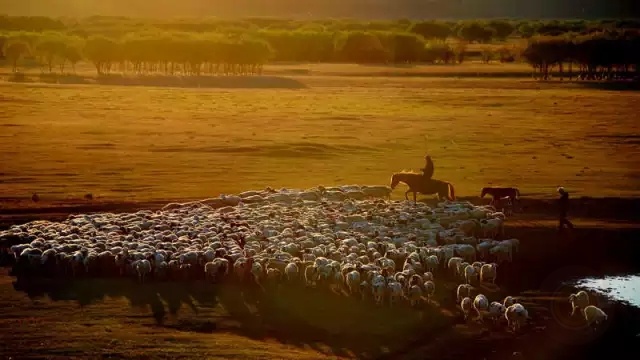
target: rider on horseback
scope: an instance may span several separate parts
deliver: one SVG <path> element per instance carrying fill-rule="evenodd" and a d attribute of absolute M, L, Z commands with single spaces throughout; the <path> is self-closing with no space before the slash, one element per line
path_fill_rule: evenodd
<path fill-rule="evenodd" d="M 426 180 L 430 180 L 433 176 L 434 168 L 433 162 L 430 155 L 427 154 L 425 157 L 426 164 L 425 167 L 420 169 L 423 173 L 423 177 L 424 176 Z"/>

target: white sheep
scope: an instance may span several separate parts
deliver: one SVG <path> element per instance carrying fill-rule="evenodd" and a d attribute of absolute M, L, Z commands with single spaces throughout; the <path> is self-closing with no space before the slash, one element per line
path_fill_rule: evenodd
<path fill-rule="evenodd" d="M 480 226 L 483 236 L 484 237 L 495 238 L 499 235 L 504 235 L 504 231 L 503 220 L 499 218 L 492 219 L 486 219 L 480 221 Z"/>
<path fill-rule="evenodd" d="M 360 274 L 357 270 L 353 270 L 353 271 L 348 272 L 345 277 L 345 282 L 347 286 L 348 292 L 352 295 L 356 294 L 359 290 L 359 285 L 361 282 L 361 278 Z"/>
<path fill-rule="evenodd" d="M 423 295 L 422 289 L 419 285 L 415 284 L 410 287 L 408 292 L 410 304 L 413 308 L 419 304 L 422 299 L 422 293 Z"/>
<path fill-rule="evenodd" d="M 426 270 L 430 272 L 435 272 L 438 268 L 439 264 L 439 260 L 437 255 L 431 255 L 426 258 L 425 264 L 426 262 Z"/>
<path fill-rule="evenodd" d="M 570 316 L 574 316 L 576 312 L 576 310 L 581 310 L 587 307 L 590 303 L 588 293 L 585 291 L 580 291 L 578 292 L 570 295 L 568 299 L 571 304 L 572 308 L 572 312 L 571 312 Z"/>
<path fill-rule="evenodd" d="M 496 258 L 496 262 L 499 264 L 505 262 L 511 262 L 512 260 L 512 250 L 511 246 L 501 243 L 488 250 L 490 254 L 495 256 Z"/>
<path fill-rule="evenodd" d="M 296 262 L 290 262 L 285 266 L 284 271 L 286 278 L 289 282 L 293 282 L 298 280 L 300 279 L 299 268 Z"/>
<path fill-rule="evenodd" d="M 499 302 L 495 302 L 495 301 L 490 303 L 487 316 L 488 315 L 494 322 L 498 321 L 498 319 L 502 317 L 505 312 L 507 308 L 502 304 Z"/>
<path fill-rule="evenodd" d="M 597 326 L 608 319 L 607 314 L 601 309 L 593 305 L 588 305 L 583 309 L 583 313 L 585 320 L 589 326 L 593 327 L 594 331 L 597 330 Z"/>
<path fill-rule="evenodd" d="M 145 277 L 151 272 L 151 265 L 149 261 L 145 259 L 146 260 L 141 260 L 137 261 L 135 268 L 136 272 L 137 272 L 139 281 L 144 284 Z"/>
<path fill-rule="evenodd" d="M 428 302 L 431 302 L 431 298 L 434 296 L 435 292 L 435 284 L 433 281 L 429 280 L 430 281 L 427 281 L 423 284 L 425 292 L 426 297 Z"/>
<path fill-rule="evenodd" d="M 460 305 L 462 311 L 464 316 L 464 319 L 467 320 L 471 311 L 473 307 L 473 302 L 471 298 L 470 297 L 466 297 L 461 300 Z"/>
<path fill-rule="evenodd" d="M 314 265 L 306 266 L 304 273 L 306 286 L 312 286 L 316 284 L 318 277 L 318 268 Z"/>
<path fill-rule="evenodd" d="M 521 304 L 517 303 L 508 307 L 505 312 L 505 317 L 508 323 L 508 325 L 514 332 L 519 330 L 529 317 L 528 312 Z"/>
<path fill-rule="evenodd" d="M 481 323 L 483 320 L 483 314 L 488 311 L 489 306 L 489 302 L 486 296 L 482 294 L 478 294 L 474 299 L 473 303 L 473 307 L 477 314 L 478 314 L 478 318 Z"/>
<path fill-rule="evenodd" d="M 384 297 L 385 285 L 384 280 L 383 282 L 371 283 L 372 293 L 374 300 L 377 305 L 382 305 Z"/>
<path fill-rule="evenodd" d="M 432 272 L 425 272 L 422 277 L 422 279 L 424 282 L 429 281 L 434 281 L 434 277 Z"/>
<path fill-rule="evenodd" d="M 503 301 L 503 305 L 506 309 L 507 308 L 512 305 L 518 302 L 516 300 L 514 297 L 510 296 L 506 296 Z"/>
<path fill-rule="evenodd" d="M 471 265 L 467 265 L 464 270 L 464 274 L 466 283 L 470 284 L 474 283 L 478 281 L 478 273 L 476 269 L 476 268 Z"/>
<path fill-rule="evenodd" d="M 392 306 L 399 300 L 403 297 L 403 291 L 402 286 L 399 282 L 395 281 L 391 281 L 393 282 L 389 282 L 387 286 L 389 290 L 389 302 L 390 306 Z"/>
<path fill-rule="evenodd" d="M 483 282 L 491 282 L 492 284 L 496 284 L 495 283 L 497 272 L 497 264 L 493 263 L 489 264 L 483 264 L 480 270 L 480 281 Z"/>
<path fill-rule="evenodd" d="M 450 258 L 447 264 L 448 271 L 449 270 L 452 274 L 452 276 L 458 276 L 459 274 L 459 266 L 465 261 L 460 257 L 454 257 Z"/>
<path fill-rule="evenodd" d="M 457 287 L 456 294 L 456 298 L 457 302 L 460 302 L 462 298 L 467 297 L 471 297 L 471 293 L 474 289 L 472 285 L 466 284 L 461 284 Z"/>

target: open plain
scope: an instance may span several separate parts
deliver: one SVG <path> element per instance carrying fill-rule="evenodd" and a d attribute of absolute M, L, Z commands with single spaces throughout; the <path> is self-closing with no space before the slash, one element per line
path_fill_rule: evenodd
<path fill-rule="evenodd" d="M 308 188 L 322 184 L 388 184 L 392 172 L 423 166 L 423 155 L 430 152 L 435 162 L 434 178 L 452 182 L 458 196 L 477 202 L 480 188 L 489 185 L 517 186 L 523 194 L 522 212 L 507 220 L 507 235 L 521 240 L 523 247 L 516 263 L 500 271 L 494 296 L 519 295 L 532 314 L 532 323 L 520 334 L 462 321 L 452 299 L 456 283 L 444 285 L 437 291 L 438 310 L 386 309 L 316 292 L 287 290 L 274 297 L 241 295 L 233 285 L 214 288 L 204 283 L 150 283 L 143 286 L 119 280 L 41 281 L 17 282 L 4 271 L 0 276 L 0 337 L 0 357 L 29 358 L 280 358 L 313 359 L 339 357 L 406 359 L 510 359 L 519 353 L 527 359 L 595 358 L 615 347 L 629 352 L 638 343 L 638 310 L 616 303 L 601 303 L 613 319 L 603 332 L 591 334 L 565 316 L 571 311 L 562 282 L 576 276 L 637 272 L 638 233 L 640 157 L 639 92 L 603 89 L 595 83 L 541 82 L 514 76 L 473 76 L 477 65 L 456 66 L 457 77 L 438 67 L 386 67 L 346 65 L 268 65 L 263 77 L 204 78 L 184 82 L 168 77 L 100 78 L 85 75 L 45 82 L 0 82 L 0 226 L 40 219 L 61 220 L 71 213 L 157 209 L 167 202 L 206 198 L 266 187 Z M 572 213 L 577 229 L 570 239 L 557 236 L 553 198 L 559 184 L 572 192 Z M 500 74 L 525 70 L 521 67 L 506 65 Z M 34 192 L 41 197 L 36 204 L 29 199 Z M 89 192 L 95 199 L 82 199 Z M 396 190 L 395 199 L 405 191 Z"/>

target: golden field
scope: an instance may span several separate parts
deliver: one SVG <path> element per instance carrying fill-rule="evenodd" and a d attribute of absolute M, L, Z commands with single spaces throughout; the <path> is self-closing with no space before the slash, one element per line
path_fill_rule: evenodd
<path fill-rule="evenodd" d="M 553 196 L 555 187 L 561 184 L 578 196 L 636 196 L 640 151 L 637 146 L 640 127 L 636 121 L 640 93 L 628 91 L 606 91 L 567 82 L 542 83 L 528 79 L 460 78 L 405 76 L 338 76 L 340 65 L 284 66 L 278 71 L 308 74 L 235 79 L 222 77 L 204 81 L 205 86 L 127 86 L 80 84 L 0 83 L 0 151 L 2 157 L 0 198 L 27 197 L 36 192 L 44 199 L 79 197 L 88 192 L 105 199 L 166 199 L 201 198 L 265 187 L 300 187 L 351 183 L 386 184 L 393 171 L 421 168 L 425 152 L 432 154 L 436 168 L 434 177 L 454 183 L 458 195 L 476 195 L 486 185 L 518 186 L 524 194 L 540 197 Z M 344 64 L 345 74 L 369 67 Z M 405 72 L 396 68 L 372 67 L 371 71 Z M 151 79 L 149 84 L 158 85 L 166 80 Z M 146 85 L 143 78 L 134 83 Z"/>

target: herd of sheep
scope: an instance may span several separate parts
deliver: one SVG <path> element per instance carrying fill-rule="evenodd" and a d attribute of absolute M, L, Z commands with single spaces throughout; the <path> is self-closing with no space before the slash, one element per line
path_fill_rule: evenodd
<path fill-rule="evenodd" d="M 332 288 L 337 293 L 391 306 L 404 302 L 411 306 L 430 304 L 440 278 L 458 282 L 456 298 L 465 320 L 473 313 L 480 322 L 487 318 L 495 320 L 505 319 L 510 329 L 517 330 L 530 318 L 527 309 L 510 295 L 501 301 L 492 301 L 479 291 L 481 284 L 495 283 L 499 265 L 512 261 L 519 248 L 518 239 L 505 239 L 503 228 L 504 214 L 489 206 L 475 206 L 468 202 L 440 202 L 433 209 L 425 204 L 388 200 L 391 189 L 385 186 L 361 186 L 351 185 L 331 188 L 320 187 L 307 190 L 267 189 L 182 204 L 169 204 L 159 211 L 144 210 L 133 213 L 102 213 L 73 215 L 63 222 L 36 221 L 13 226 L 0 234 L 0 239 L 11 237 L 21 243 L 2 250 L 14 263 L 13 274 L 17 276 L 96 277 L 130 276 L 140 282 L 174 280 L 238 281 L 261 285 L 277 284 Z M 582 311 L 588 323 L 596 323 L 606 319 L 606 314 L 586 301 L 582 291 L 569 299 L 574 310 Z"/>

